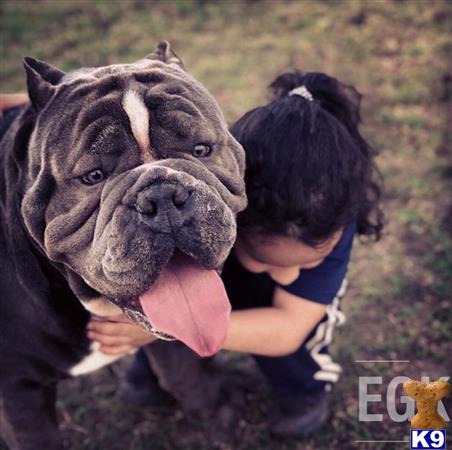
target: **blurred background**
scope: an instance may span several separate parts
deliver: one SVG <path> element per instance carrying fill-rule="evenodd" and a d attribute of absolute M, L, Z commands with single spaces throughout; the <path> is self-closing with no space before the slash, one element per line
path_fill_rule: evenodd
<path fill-rule="evenodd" d="M 384 205 L 387 221 L 383 240 L 375 244 L 356 243 L 349 276 L 350 288 L 344 302 L 348 321 L 335 337 L 334 354 L 345 369 L 334 394 L 335 411 L 328 426 L 320 433 L 299 443 L 274 439 L 266 432 L 266 411 L 270 404 L 269 393 L 248 356 L 223 353 L 219 358 L 228 370 L 259 380 L 248 394 L 248 403 L 239 426 L 240 441 L 233 449 L 387 449 L 407 448 L 408 444 L 360 443 L 356 440 L 408 440 L 409 424 L 391 422 L 384 403 L 372 405 L 370 411 L 384 414 L 384 422 L 366 423 L 358 421 L 358 380 L 360 376 L 382 376 L 383 384 L 370 389 L 385 396 L 387 385 L 394 376 L 403 375 L 415 378 L 451 375 L 452 313 L 452 195 L 451 108 L 452 2 L 439 0 L 311 1 L 272 1 L 108 0 L 88 1 L 2 0 L 1 5 L 1 92 L 25 90 L 22 58 L 27 55 L 43 59 L 64 70 L 136 60 L 151 52 L 159 40 L 167 39 L 184 62 L 188 71 L 203 83 L 217 99 L 229 123 L 266 100 L 266 86 L 279 72 L 297 67 L 305 71 L 323 71 L 357 87 L 363 94 L 363 133 L 380 153 L 377 161 L 384 178 Z M 206 425 L 184 416 L 175 404 L 156 408 L 131 408 L 116 399 L 117 384 L 128 361 L 123 361 L 96 373 L 62 383 L 59 401 L 60 420 L 68 448 L 121 450 L 160 449 L 211 450 L 205 437 Z M 360 363 L 356 360 L 405 359 L 410 363 Z M 452 416 L 450 400 L 446 407 Z"/>

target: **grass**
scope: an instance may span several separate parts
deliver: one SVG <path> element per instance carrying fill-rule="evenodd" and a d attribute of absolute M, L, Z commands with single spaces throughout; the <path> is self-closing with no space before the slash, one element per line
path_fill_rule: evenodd
<path fill-rule="evenodd" d="M 350 320 L 336 335 L 334 353 L 345 369 L 341 380 L 334 392 L 334 415 L 322 433 L 298 443 L 271 438 L 266 428 L 265 415 L 270 405 L 269 391 L 263 379 L 251 394 L 238 430 L 242 438 L 235 450 L 384 449 L 407 448 L 402 444 L 357 444 L 355 440 L 407 438 L 409 424 L 392 422 L 385 413 L 383 423 L 358 422 L 358 376 L 383 376 L 382 395 L 392 377 L 404 374 L 411 377 L 449 375 L 451 371 L 450 345 L 452 341 L 451 290 L 452 285 L 451 202 L 452 156 L 446 111 L 451 98 L 448 56 L 451 48 L 452 4 L 442 0 L 410 1 L 262 1 L 143 1 L 18 1 L 4 0 L 1 5 L 1 91 L 24 90 L 24 77 L 21 59 L 25 54 L 41 58 L 65 70 L 79 67 L 137 60 L 151 51 L 158 40 L 168 39 L 187 67 L 215 95 L 229 123 L 265 100 L 265 86 L 282 70 L 298 67 L 308 71 L 322 70 L 358 87 L 365 94 L 363 133 L 380 152 L 378 163 L 385 180 L 384 204 L 387 220 L 384 239 L 376 244 L 356 244 L 350 272 L 351 286 L 344 305 Z M 210 449 L 205 437 L 205 425 L 188 419 L 174 404 L 157 409 L 133 409 L 119 402 L 114 395 L 128 360 L 92 375 L 63 383 L 58 403 L 63 433 L 70 450 Z M 251 361 L 247 356 L 225 355 L 229 369 L 256 373 Z M 408 359 L 410 364 L 359 364 L 357 359 Z"/>

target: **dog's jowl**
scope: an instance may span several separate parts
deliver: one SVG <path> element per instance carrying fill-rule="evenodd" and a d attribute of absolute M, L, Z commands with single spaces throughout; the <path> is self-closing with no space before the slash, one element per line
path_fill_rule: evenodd
<path fill-rule="evenodd" d="M 179 340 L 201 355 L 210 355 L 219 350 L 225 338 L 230 307 L 218 273 L 235 239 L 235 216 L 245 205 L 243 150 L 230 134 L 216 102 L 203 86 L 186 73 L 181 62 L 165 42 L 152 54 L 133 64 L 119 64 L 97 68 L 83 68 L 67 74 L 46 63 L 30 58 L 24 61 L 31 103 L 19 109 L 15 118 L 8 127 L 3 126 L 0 154 L 0 432 L 11 449 L 50 450 L 62 448 L 55 417 L 56 383 L 65 377 L 89 372 L 112 359 L 99 360 L 84 332 L 91 313 L 104 316 L 119 310 L 159 337 Z"/>

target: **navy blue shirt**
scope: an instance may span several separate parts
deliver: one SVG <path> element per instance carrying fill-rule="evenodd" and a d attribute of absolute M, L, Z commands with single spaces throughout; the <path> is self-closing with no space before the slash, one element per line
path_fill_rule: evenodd
<path fill-rule="evenodd" d="M 275 283 L 267 273 L 253 273 L 246 270 L 238 261 L 232 251 L 226 262 L 221 275 L 227 292 L 233 308 L 237 309 L 267 306 L 272 305 L 274 288 L 278 286 L 296 296 L 323 304 L 331 303 L 339 290 L 348 268 L 353 241 L 356 231 L 356 224 L 351 224 L 345 228 L 340 239 L 332 251 L 319 266 L 311 269 L 302 269 L 298 278 L 289 285 L 280 285 Z"/>

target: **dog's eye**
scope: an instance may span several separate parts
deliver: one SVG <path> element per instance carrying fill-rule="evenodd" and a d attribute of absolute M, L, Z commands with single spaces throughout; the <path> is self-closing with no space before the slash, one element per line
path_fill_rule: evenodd
<path fill-rule="evenodd" d="M 198 144 L 194 146 L 192 153 L 193 156 L 198 158 L 205 157 L 209 156 L 211 154 L 212 150 L 211 146 L 210 146 L 206 144 Z"/>
<path fill-rule="evenodd" d="M 94 170 L 89 172 L 85 174 L 81 177 L 82 182 L 89 185 L 93 185 L 98 183 L 104 180 L 104 174 L 101 169 L 96 169 Z"/>

